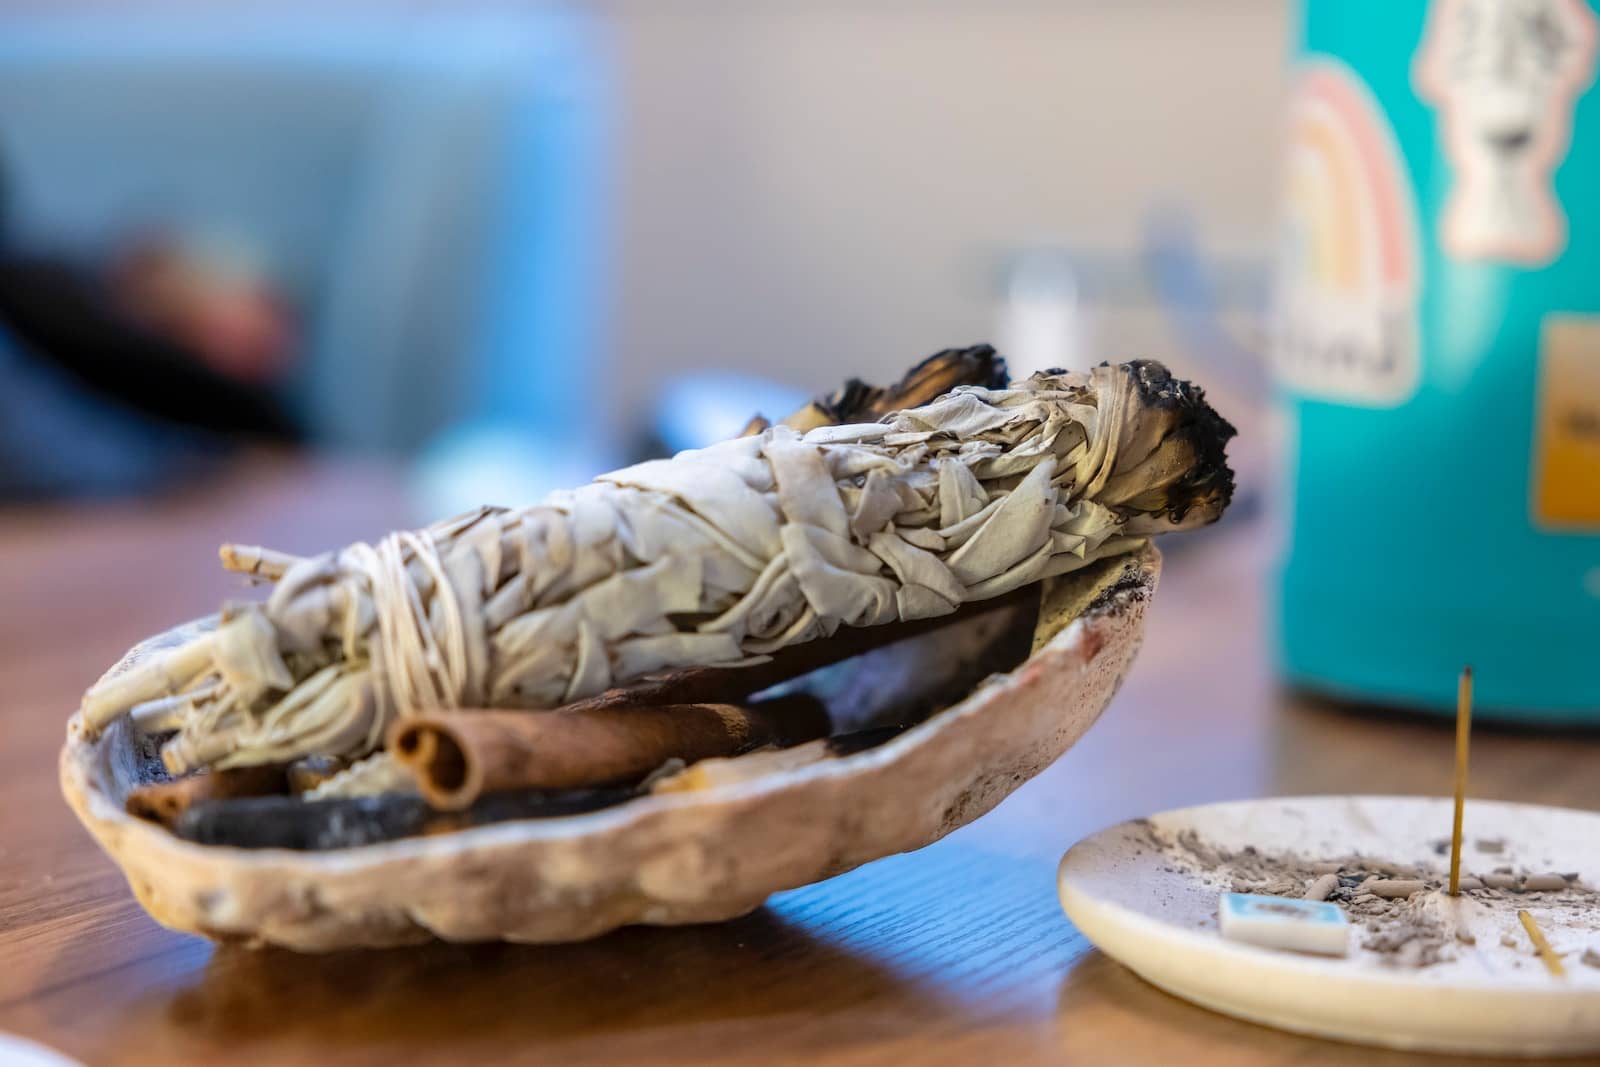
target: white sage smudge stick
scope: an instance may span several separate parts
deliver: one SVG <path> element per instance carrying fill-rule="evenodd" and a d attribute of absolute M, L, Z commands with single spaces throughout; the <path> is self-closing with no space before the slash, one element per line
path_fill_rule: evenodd
<path fill-rule="evenodd" d="M 804 433 L 780 424 L 758 434 L 624 469 L 521 510 L 485 509 L 421 530 L 301 560 L 253 549 L 230 556 L 276 585 L 265 604 L 233 608 L 218 628 L 88 691 L 81 710 L 87 727 L 98 729 L 135 707 L 186 690 L 194 693 L 162 755 L 172 772 L 291 761 L 310 754 L 357 758 L 374 751 L 395 719 L 456 707 L 551 708 L 660 672 L 688 667 L 750 665 L 777 650 L 855 627 L 934 617 L 1139 546 L 1151 534 L 1201 525 L 1219 516 L 1233 488 L 1222 450 L 1232 430 L 1204 401 L 1202 392 L 1149 361 L 1042 375 L 1000 390 L 965 386 L 874 423 L 821 426 Z"/>

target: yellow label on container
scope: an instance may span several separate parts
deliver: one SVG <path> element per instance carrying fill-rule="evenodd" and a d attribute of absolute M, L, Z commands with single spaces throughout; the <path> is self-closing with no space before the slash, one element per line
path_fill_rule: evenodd
<path fill-rule="evenodd" d="M 1600 315 L 1549 315 L 1542 324 L 1534 431 L 1534 473 L 1531 497 L 1532 519 L 1537 526 L 1565 528 L 1600 528 Z"/>

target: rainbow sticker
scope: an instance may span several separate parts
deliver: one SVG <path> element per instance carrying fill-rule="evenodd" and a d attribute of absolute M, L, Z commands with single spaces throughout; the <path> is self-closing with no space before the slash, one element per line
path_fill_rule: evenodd
<path fill-rule="evenodd" d="M 1289 389 L 1309 396 L 1371 406 L 1389 406 L 1404 402 L 1415 390 L 1420 373 L 1415 319 L 1419 269 L 1416 211 L 1412 189 L 1391 129 L 1370 91 L 1347 66 L 1321 56 L 1299 66 L 1291 95 L 1286 163 L 1286 198 L 1280 242 L 1280 282 L 1275 353 L 1279 377 Z"/>

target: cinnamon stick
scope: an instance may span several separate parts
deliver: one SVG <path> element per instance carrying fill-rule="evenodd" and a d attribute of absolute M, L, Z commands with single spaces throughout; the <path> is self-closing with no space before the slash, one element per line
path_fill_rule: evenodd
<path fill-rule="evenodd" d="M 412 769 L 424 798 L 438 811 L 466 810 L 483 794 L 511 790 L 563 790 L 636 782 L 671 758 L 689 761 L 732 755 L 768 744 L 789 743 L 827 735 L 826 711 L 812 697 L 796 696 L 749 707 L 711 703 L 652 705 L 638 704 L 583 708 L 572 706 L 550 712 L 504 711 L 457 711 L 408 719 L 398 723 L 389 738 L 388 750 Z"/>
<path fill-rule="evenodd" d="M 125 800 L 125 810 L 134 816 L 158 822 L 171 829 L 192 805 L 200 801 L 263 796 L 284 793 L 288 787 L 283 765 L 264 765 L 207 772 L 170 781 L 143 785 L 131 790 Z"/>

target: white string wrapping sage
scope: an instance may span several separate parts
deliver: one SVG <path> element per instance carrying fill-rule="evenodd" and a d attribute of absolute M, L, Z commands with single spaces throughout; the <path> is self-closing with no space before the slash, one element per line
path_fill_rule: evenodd
<path fill-rule="evenodd" d="M 229 549 L 276 586 L 265 604 L 236 609 L 214 630 L 101 684 L 85 695 L 84 720 L 94 729 L 129 711 L 178 730 L 162 753 L 170 769 L 223 768 L 323 755 L 358 758 L 375 750 L 394 719 L 439 709 L 485 707 L 549 708 L 677 667 L 751 664 L 786 646 L 827 636 L 839 628 L 932 617 L 1134 548 L 1150 534 L 1211 521 L 1232 486 L 1211 480 L 1228 429 L 1194 390 L 1151 363 L 1034 376 L 1005 390 L 964 387 L 875 423 L 819 427 L 803 434 L 780 425 L 751 436 L 623 469 L 527 508 L 484 509 L 435 526 L 303 560 L 259 549 Z"/>

